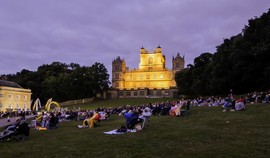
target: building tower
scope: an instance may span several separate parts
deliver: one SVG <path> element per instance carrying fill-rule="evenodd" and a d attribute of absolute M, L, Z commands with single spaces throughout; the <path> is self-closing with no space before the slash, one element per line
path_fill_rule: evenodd
<path fill-rule="evenodd" d="M 182 71 L 180 70 L 184 69 L 185 62 L 184 57 L 184 55 L 182 58 L 178 52 L 175 58 L 173 55 L 172 62 L 172 73 L 175 78 L 175 75 L 177 71 Z M 176 83 L 174 77 L 172 82 L 174 86 L 175 85 L 176 87 Z"/>
<path fill-rule="evenodd" d="M 173 65 L 172 69 L 173 73 L 174 76 L 176 72 L 181 70 L 184 69 L 185 62 L 184 57 L 184 55 L 182 58 L 178 52 L 175 58 L 173 55 L 172 62 L 172 67 Z"/>
<path fill-rule="evenodd" d="M 126 71 L 126 64 L 124 60 L 119 57 L 117 57 L 117 58 L 113 60 L 112 65 L 112 87 L 119 89 L 122 89 L 124 86 L 124 74 Z"/>

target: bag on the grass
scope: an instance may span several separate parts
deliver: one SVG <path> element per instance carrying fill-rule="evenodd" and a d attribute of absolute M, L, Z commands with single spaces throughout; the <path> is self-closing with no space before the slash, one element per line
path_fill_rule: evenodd
<path fill-rule="evenodd" d="M 123 125 L 118 129 L 117 128 L 117 132 L 127 132 L 127 128 Z"/>

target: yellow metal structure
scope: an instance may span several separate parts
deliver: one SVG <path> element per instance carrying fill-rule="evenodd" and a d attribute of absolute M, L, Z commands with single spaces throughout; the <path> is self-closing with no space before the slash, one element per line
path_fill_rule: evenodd
<path fill-rule="evenodd" d="M 45 105 L 45 109 L 47 112 L 47 108 L 52 101 L 52 98 L 48 99 Z"/>
<path fill-rule="evenodd" d="M 45 108 L 46 111 L 50 111 L 50 108 L 52 104 L 56 105 L 59 109 L 61 108 L 59 104 L 60 103 L 58 103 L 54 101 L 50 101 L 52 102 L 48 102 L 50 103 L 46 105 Z"/>
<path fill-rule="evenodd" d="M 33 108 L 32 106 L 32 111 L 38 111 L 38 108 L 41 108 L 41 103 L 39 98 L 38 97 L 34 103 Z"/>

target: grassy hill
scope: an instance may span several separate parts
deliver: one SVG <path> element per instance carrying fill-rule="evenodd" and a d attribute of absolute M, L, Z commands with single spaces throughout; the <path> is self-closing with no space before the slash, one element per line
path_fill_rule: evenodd
<path fill-rule="evenodd" d="M 79 104 L 69 106 L 65 106 L 69 109 L 73 109 L 75 107 L 77 110 L 80 106 L 81 109 L 95 109 L 98 107 L 117 107 L 121 105 L 138 105 L 150 103 L 161 102 L 169 101 L 174 100 L 178 100 L 175 98 L 140 98 L 136 99 L 131 98 L 127 99 L 121 99 L 103 100 L 94 100 L 94 101 L 89 103 Z"/>
<path fill-rule="evenodd" d="M 112 115 L 108 121 L 101 122 L 101 126 L 93 129 L 80 129 L 76 126 L 82 123 L 77 121 L 61 122 L 59 129 L 44 131 L 38 131 L 31 129 L 30 134 L 30 138 L 23 142 L 0 142 L 0 152 L 1 158 L 10 157 L 23 157 L 32 158 L 41 157 L 68 158 L 74 157 L 125 158 L 123 157 L 133 158 L 144 157 L 142 158 L 173 157 L 177 158 L 182 157 L 270 157 L 270 104 L 253 104 L 247 106 L 246 111 L 223 113 L 221 107 L 192 107 L 192 113 L 188 116 L 182 117 L 160 116 L 152 116 L 146 126 L 142 131 L 135 133 L 129 133 L 121 135 L 106 135 L 102 132 L 113 130 L 119 127 L 126 122 L 122 116 Z M 100 105 L 109 106 L 106 102 L 101 101 L 96 104 Z M 117 106 L 117 101 L 110 101 L 111 105 Z M 122 105 L 124 101 L 120 100 L 118 105 Z M 87 105 L 90 108 L 97 105 Z"/>

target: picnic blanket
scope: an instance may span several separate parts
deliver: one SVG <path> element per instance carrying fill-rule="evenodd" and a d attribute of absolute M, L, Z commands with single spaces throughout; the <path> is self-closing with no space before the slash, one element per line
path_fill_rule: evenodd
<path fill-rule="evenodd" d="M 109 135 L 118 134 L 122 134 L 129 133 L 133 133 L 138 132 L 134 129 L 129 129 L 125 132 L 118 132 L 118 129 L 116 129 L 106 132 L 103 133 L 105 134 L 111 134 Z"/>
<path fill-rule="evenodd" d="M 5 130 L 2 132 L 0 132 L 0 140 L 1 140 L 8 137 L 12 134 L 16 132 L 15 131 L 9 130 Z"/>

